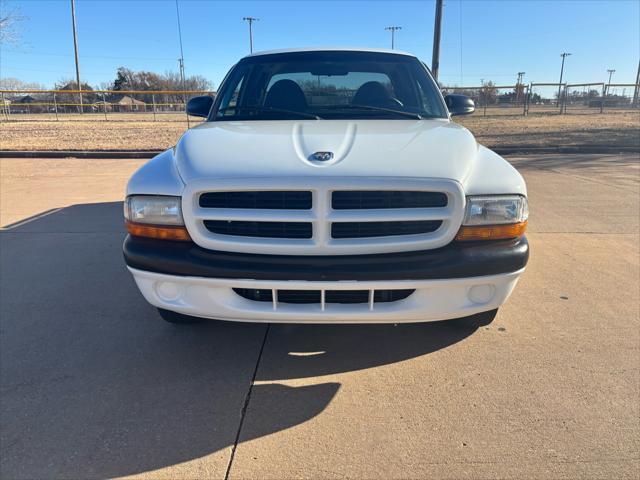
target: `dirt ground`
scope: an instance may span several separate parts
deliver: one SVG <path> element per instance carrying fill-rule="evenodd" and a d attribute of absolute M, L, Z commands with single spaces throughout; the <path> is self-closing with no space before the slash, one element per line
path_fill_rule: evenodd
<path fill-rule="evenodd" d="M 0 476 L 7 479 L 128 477 L 165 479 L 246 478 L 489 479 L 637 479 L 640 468 L 639 194 L 639 156 L 555 155 L 508 157 L 527 180 L 531 213 L 528 234 L 532 257 L 514 293 L 491 325 L 475 330 L 455 328 L 450 322 L 395 325 L 269 325 L 211 321 L 182 328 L 164 323 L 139 293 L 122 259 L 123 223 L 122 200 L 127 179 L 145 160 L 0 159 L 0 282 Z"/>
<path fill-rule="evenodd" d="M 184 116 L 178 114 L 158 116 L 159 121 L 154 122 L 151 114 L 126 114 L 112 115 L 107 122 L 100 114 L 86 114 L 83 121 L 76 116 L 60 121 L 0 121 L 0 150 L 161 150 L 173 146 L 187 127 Z M 597 114 L 571 114 L 567 115 L 547 114 L 532 114 L 528 116 L 496 114 L 489 112 L 486 117 L 479 111 L 470 117 L 455 117 L 457 121 L 471 130 L 476 136 L 479 142 L 490 147 L 518 145 L 535 146 L 573 146 L 598 145 L 634 147 L 640 148 L 640 111 Z M 198 123 L 191 120 L 191 126 Z"/>

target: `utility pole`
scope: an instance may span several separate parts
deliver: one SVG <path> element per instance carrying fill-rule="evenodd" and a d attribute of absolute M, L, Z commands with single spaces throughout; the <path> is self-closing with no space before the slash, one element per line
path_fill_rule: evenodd
<path fill-rule="evenodd" d="M 608 74 L 609 72 L 609 77 L 608 82 L 604 90 L 604 95 L 606 96 L 609 92 L 611 82 L 612 74 L 616 72 L 616 70 L 614 69 L 607 69 Z"/>
<path fill-rule="evenodd" d="M 435 80 L 438 81 L 439 65 L 440 44 L 441 32 L 442 15 L 443 5 L 443 0 L 436 0 L 435 22 L 434 27 L 433 53 L 432 56 L 432 74 Z"/>
<path fill-rule="evenodd" d="M 639 61 L 636 79 L 634 91 L 634 93 L 632 105 L 636 107 L 640 107 L 640 100 L 639 96 L 640 92 L 640 61 Z"/>
<path fill-rule="evenodd" d="M 391 49 L 394 49 L 395 47 L 394 36 L 395 38 L 395 31 L 400 30 L 403 28 L 400 26 L 389 26 L 384 28 L 386 29 L 384 30 L 392 32 L 391 33 Z"/>
<path fill-rule="evenodd" d="M 252 23 L 256 21 L 259 21 L 259 18 L 251 17 L 243 17 L 243 21 L 247 21 L 249 25 L 249 31 L 250 49 L 250 53 L 254 52 L 253 51 L 252 29 Z"/>
<path fill-rule="evenodd" d="M 77 86 L 79 93 L 80 113 L 83 114 L 83 108 L 82 89 L 80 81 L 79 59 L 78 57 L 77 34 L 76 30 L 75 9 L 75 0 L 71 0 L 71 5 L 72 23 L 74 44 L 76 76 Z"/>
<path fill-rule="evenodd" d="M 559 106 L 560 102 L 561 89 L 562 85 L 563 74 L 565 59 L 566 57 L 571 55 L 571 53 L 564 52 L 560 55 L 562 58 L 562 62 L 561 67 L 560 78 L 559 82 L 558 93 L 557 106 Z"/>
<path fill-rule="evenodd" d="M 519 102 L 521 90 L 522 90 L 522 79 L 526 72 L 517 72 L 518 78 L 516 86 L 516 104 Z"/>
<path fill-rule="evenodd" d="M 178 1 L 179 0 L 175 0 L 176 8 L 177 22 L 179 38 L 180 54 L 180 58 L 178 59 L 180 71 L 181 81 L 183 93 L 183 102 L 185 105 L 185 112 L 186 110 L 186 105 L 187 101 L 186 96 L 186 89 L 185 78 L 184 61 L 183 48 L 181 32 L 181 26 Z M 189 116 L 187 113 L 187 125 L 189 129 L 190 127 Z"/>

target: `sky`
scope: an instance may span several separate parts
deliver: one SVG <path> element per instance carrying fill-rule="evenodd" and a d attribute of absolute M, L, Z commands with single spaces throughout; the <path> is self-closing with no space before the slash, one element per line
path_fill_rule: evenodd
<path fill-rule="evenodd" d="M 561 52 L 571 52 L 565 64 L 565 80 L 571 83 L 607 81 L 607 69 L 616 69 L 613 82 L 634 84 L 640 56 L 640 0 L 573 1 L 517 0 L 487 1 L 481 0 L 445 0 L 441 43 L 440 80 L 442 84 L 471 86 L 490 80 L 499 85 L 514 85 L 518 71 L 525 71 L 524 82 L 558 82 Z M 431 65 L 435 0 L 405 1 L 380 0 L 344 1 L 335 0 L 315 1 L 215 1 L 179 0 L 186 75 L 202 74 L 217 86 L 231 66 L 249 51 L 248 25 L 241 19 L 246 16 L 259 17 L 254 26 L 254 50 L 312 46 L 390 47 L 391 38 L 385 27 L 395 25 L 403 27 L 396 34 L 396 48 L 414 54 Z M 81 79 L 94 86 L 113 81 L 117 67 L 160 72 L 177 71 L 180 54 L 175 1 L 117 1 L 75 0 Z M 75 77 L 70 0 L 2 0 L 2 11 L 17 9 L 23 18 L 19 25 L 21 39 L 17 45 L 0 45 L 0 78 L 13 77 L 51 87 L 58 81 Z"/>

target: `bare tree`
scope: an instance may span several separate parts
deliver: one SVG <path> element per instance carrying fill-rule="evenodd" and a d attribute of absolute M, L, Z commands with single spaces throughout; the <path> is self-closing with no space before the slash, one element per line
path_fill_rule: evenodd
<path fill-rule="evenodd" d="M 33 82 L 25 82 L 19 79 L 11 77 L 7 77 L 0 79 L 0 90 L 44 90 L 45 86 L 39 83 Z"/>
<path fill-rule="evenodd" d="M 21 34 L 19 26 L 20 22 L 24 21 L 27 18 L 21 14 L 19 8 L 15 7 L 9 8 L 7 0 L 0 0 L 0 44 L 12 45 L 16 45 L 19 43 Z"/>

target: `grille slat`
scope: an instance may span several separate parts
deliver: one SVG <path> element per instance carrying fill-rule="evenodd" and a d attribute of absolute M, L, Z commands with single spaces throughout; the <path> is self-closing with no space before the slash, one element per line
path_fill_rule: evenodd
<path fill-rule="evenodd" d="M 332 195 L 332 208 L 336 210 L 344 210 L 411 208 L 433 208 L 446 207 L 448 202 L 447 195 L 441 192 L 417 191 L 366 191 L 347 190 L 343 191 L 334 191 Z"/>
<path fill-rule="evenodd" d="M 369 290 L 327 290 L 325 293 L 325 304 L 367 304 L 369 301 Z M 321 290 L 277 290 L 278 303 L 299 304 L 321 304 Z M 415 289 L 385 289 L 374 291 L 374 303 L 389 303 L 405 299 L 415 292 Z M 267 290 L 240 288 L 233 288 L 234 292 L 244 298 L 254 301 L 273 303 L 272 290 Z"/>
<path fill-rule="evenodd" d="M 443 222 L 439 220 L 428 220 L 426 221 L 401 221 L 379 222 L 333 222 L 331 228 L 331 236 L 335 239 L 382 237 L 410 235 L 430 233 L 436 231 Z"/>
<path fill-rule="evenodd" d="M 210 232 L 223 235 L 253 237 L 276 238 L 303 239 L 308 239 L 312 237 L 312 224 L 308 222 L 268 222 L 246 221 L 206 220 L 203 221 L 204 225 Z"/>
<path fill-rule="evenodd" d="M 281 210 L 285 209 L 292 210 L 310 210 L 312 207 L 312 195 L 310 191 L 227 191 L 223 192 L 209 192 L 201 194 L 199 200 L 200 207 L 205 208 L 270 209 Z"/>

